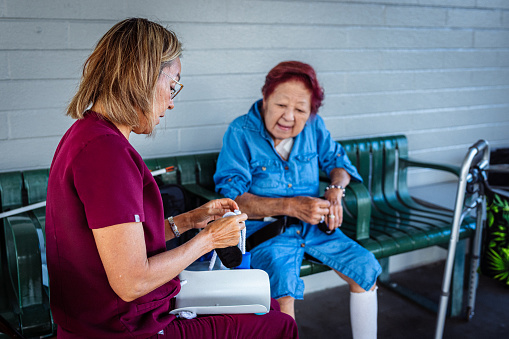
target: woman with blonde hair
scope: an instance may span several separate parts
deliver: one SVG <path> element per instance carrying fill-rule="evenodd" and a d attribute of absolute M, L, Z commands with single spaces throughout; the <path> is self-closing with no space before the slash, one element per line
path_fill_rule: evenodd
<path fill-rule="evenodd" d="M 48 185 L 46 223 L 47 257 L 51 289 L 51 307 L 60 338 L 123 338 L 127 337 L 196 338 L 262 337 L 267 338 L 297 337 L 296 323 L 283 313 L 273 310 L 264 315 L 221 315 L 200 317 L 193 319 L 179 319 L 169 313 L 174 307 L 175 296 L 181 291 L 178 274 L 198 258 L 216 248 L 223 248 L 237 244 L 247 214 L 221 218 L 225 212 L 238 209 L 238 205 L 231 199 L 218 199 L 183 214 L 164 220 L 162 203 L 158 186 L 139 154 L 129 143 L 130 133 L 150 134 L 168 109 L 173 109 L 175 96 L 180 92 L 181 45 L 175 34 L 160 25 L 145 19 L 133 18 L 116 23 L 100 40 L 85 64 L 79 89 L 68 107 L 68 114 L 77 120 L 64 135 L 54 155 Z M 204 228 L 193 239 L 174 249 L 166 251 L 166 241 L 194 228 Z"/>

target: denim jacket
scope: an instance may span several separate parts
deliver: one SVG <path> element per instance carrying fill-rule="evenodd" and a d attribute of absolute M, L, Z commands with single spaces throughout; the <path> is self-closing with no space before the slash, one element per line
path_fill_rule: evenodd
<path fill-rule="evenodd" d="M 344 168 L 350 175 L 353 181 L 363 181 L 359 174 L 348 158 L 343 147 L 332 139 L 329 132 L 326 128 L 323 119 L 318 115 L 311 116 L 306 123 L 304 129 L 295 137 L 293 146 L 287 162 L 276 152 L 273 141 L 266 129 L 259 108 L 263 100 L 259 100 L 253 104 L 248 113 L 235 119 L 230 125 L 223 138 L 223 145 L 217 163 L 217 168 L 214 177 L 217 192 L 229 198 L 234 199 L 246 192 L 265 197 L 319 196 L 319 168 L 329 175 L 333 168 Z"/>

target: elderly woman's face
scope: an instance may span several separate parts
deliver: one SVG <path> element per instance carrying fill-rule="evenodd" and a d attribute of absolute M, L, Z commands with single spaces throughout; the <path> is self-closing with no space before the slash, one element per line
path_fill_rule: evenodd
<path fill-rule="evenodd" d="M 263 119 L 267 130 L 272 137 L 276 146 L 284 139 L 297 136 L 303 129 L 310 115 L 311 109 L 311 91 L 307 89 L 301 81 L 291 80 L 290 81 L 282 83 L 276 87 L 274 91 L 268 98 L 264 98 L 263 103 Z"/>

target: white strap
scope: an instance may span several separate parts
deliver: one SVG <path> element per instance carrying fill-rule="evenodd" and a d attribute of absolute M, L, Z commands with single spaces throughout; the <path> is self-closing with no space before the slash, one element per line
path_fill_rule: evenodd
<path fill-rule="evenodd" d="M 208 270 L 211 271 L 213 270 L 216 260 L 217 256 L 217 254 L 215 250 L 213 252 L 212 258 L 211 258 Z"/>

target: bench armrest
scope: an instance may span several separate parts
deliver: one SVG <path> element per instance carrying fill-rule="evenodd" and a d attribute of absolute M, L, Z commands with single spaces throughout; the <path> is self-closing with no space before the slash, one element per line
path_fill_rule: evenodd
<path fill-rule="evenodd" d="M 368 190 L 362 183 L 352 182 L 346 187 L 347 193 L 344 202 L 349 211 L 353 214 L 356 219 L 356 233 L 355 240 L 360 240 L 369 238 L 369 230 L 371 214 L 371 198 Z"/>
<path fill-rule="evenodd" d="M 346 188 L 346 195 L 343 201 L 344 207 L 351 213 L 355 220 L 355 240 L 369 239 L 369 229 L 371 214 L 371 197 L 367 188 L 361 182 L 350 182 Z M 330 179 L 322 172 L 320 175 L 320 191 L 323 192 L 326 186 L 330 183 Z"/>
<path fill-rule="evenodd" d="M 460 175 L 461 168 L 459 166 L 443 164 L 425 162 L 407 158 L 399 158 L 401 164 L 406 167 L 417 167 L 433 169 L 444 171 L 451 173 L 459 177 Z"/>

